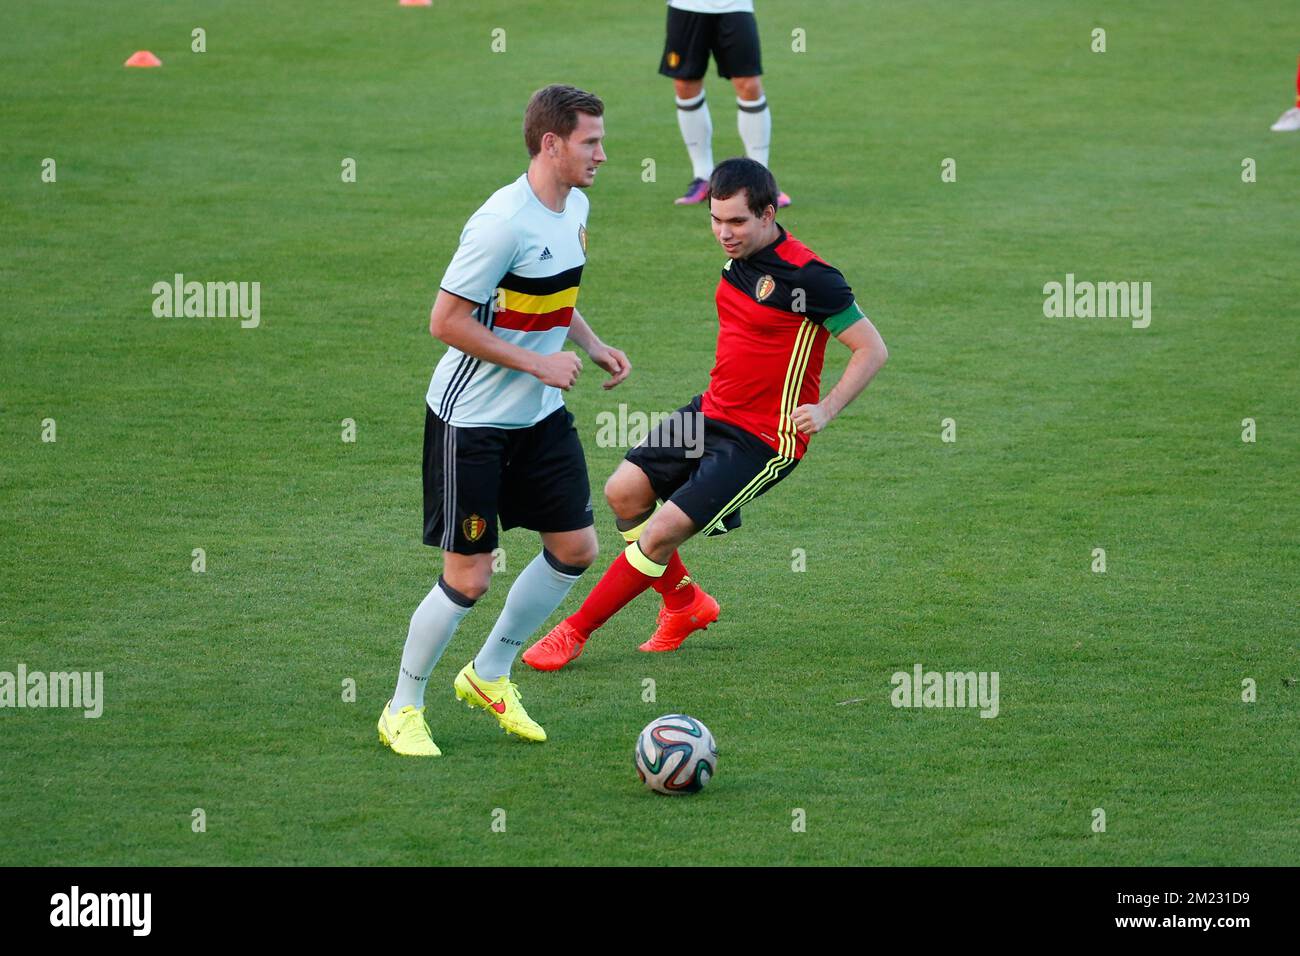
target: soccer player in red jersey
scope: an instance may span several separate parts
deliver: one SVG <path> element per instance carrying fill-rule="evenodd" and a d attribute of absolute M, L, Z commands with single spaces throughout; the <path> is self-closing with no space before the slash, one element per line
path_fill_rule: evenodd
<path fill-rule="evenodd" d="M 579 656 L 589 636 L 625 605 L 651 586 L 664 598 L 657 629 L 641 651 L 670 651 L 719 617 L 719 603 L 690 578 L 677 549 L 696 533 L 719 534 L 740 526 L 740 508 L 772 488 L 791 473 L 808 448 L 809 440 L 861 393 L 887 359 L 887 348 L 873 324 L 865 317 L 842 274 L 775 222 L 778 186 L 766 167 L 752 159 L 730 159 L 715 167 L 709 181 L 712 228 L 727 257 L 715 295 L 719 322 L 716 359 L 707 391 L 670 416 L 626 456 L 604 488 L 627 544 L 579 608 L 523 654 L 524 662 L 539 670 L 558 670 Z M 853 351 L 842 377 L 823 399 L 819 393 L 825 345 L 832 334 Z M 702 422 L 703 444 L 689 441 L 691 421 Z"/>

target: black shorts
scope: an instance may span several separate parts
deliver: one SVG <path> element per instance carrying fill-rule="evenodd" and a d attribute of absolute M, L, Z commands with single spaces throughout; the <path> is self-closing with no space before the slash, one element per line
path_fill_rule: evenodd
<path fill-rule="evenodd" d="M 424 544 L 461 554 L 489 553 L 498 546 L 498 518 L 503 529 L 523 527 L 540 532 L 561 532 L 590 527 L 594 522 L 585 456 L 571 414 L 564 406 L 535 424 L 523 428 L 457 427 L 448 425 L 426 406 L 423 455 Z"/>
<path fill-rule="evenodd" d="M 706 75 L 710 53 L 714 58 L 720 78 L 758 76 L 762 74 L 761 56 L 756 18 L 752 12 L 712 14 L 691 12 L 669 7 L 667 13 L 666 43 L 659 70 L 665 76 L 689 80 L 701 79 Z"/>
<path fill-rule="evenodd" d="M 700 395 L 652 429 L 645 441 L 628 451 L 626 460 L 638 466 L 647 476 L 657 497 L 680 507 L 705 534 L 717 535 L 740 527 L 740 507 L 767 492 L 793 472 L 798 460 L 781 456 L 758 437 L 734 425 L 703 416 Z M 701 421 L 703 433 L 702 442 L 699 435 Z"/>

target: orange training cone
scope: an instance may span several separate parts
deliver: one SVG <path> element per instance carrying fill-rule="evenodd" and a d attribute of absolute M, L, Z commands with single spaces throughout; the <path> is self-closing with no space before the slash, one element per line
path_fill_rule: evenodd
<path fill-rule="evenodd" d="M 146 50 L 136 51 L 130 58 L 125 61 L 125 67 L 161 67 L 162 61 L 152 53 Z"/>
<path fill-rule="evenodd" d="M 432 5 L 432 0 L 399 0 L 399 6 L 410 7 L 426 7 Z"/>

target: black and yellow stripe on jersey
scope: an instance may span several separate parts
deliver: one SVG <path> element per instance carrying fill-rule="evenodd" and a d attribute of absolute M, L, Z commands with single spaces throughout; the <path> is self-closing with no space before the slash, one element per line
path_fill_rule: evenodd
<path fill-rule="evenodd" d="M 499 283 L 494 328 L 528 332 L 540 332 L 570 325 L 577 299 L 583 266 L 580 265 L 551 276 L 539 277 L 524 277 L 508 272 Z"/>
<path fill-rule="evenodd" d="M 777 425 L 778 441 L 778 451 L 781 456 L 793 457 L 797 446 L 797 433 L 792 417 L 796 407 L 800 389 L 819 327 L 805 318 L 797 331 L 784 381 Z"/>

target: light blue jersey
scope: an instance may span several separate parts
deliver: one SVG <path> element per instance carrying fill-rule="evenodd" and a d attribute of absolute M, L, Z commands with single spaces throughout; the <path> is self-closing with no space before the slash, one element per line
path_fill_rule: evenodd
<path fill-rule="evenodd" d="M 461 234 L 459 246 L 440 284 L 443 290 L 479 304 L 473 316 L 504 340 L 546 356 L 562 350 L 576 304 L 582 270 L 586 259 L 586 223 L 590 200 L 576 187 L 569 192 L 564 212 L 553 212 L 536 197 L 525 174 L 492 195 L 469 219 Z M 490 426 L 516 429 L 536 423 L 564 405 L 560 389 L 545 385 L 534 375 L 485 362 L 449 346 L 436 368 L 426 396 L 429 407 L 443 420 L 456 427 Z"/>

